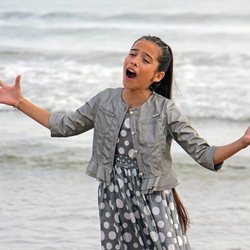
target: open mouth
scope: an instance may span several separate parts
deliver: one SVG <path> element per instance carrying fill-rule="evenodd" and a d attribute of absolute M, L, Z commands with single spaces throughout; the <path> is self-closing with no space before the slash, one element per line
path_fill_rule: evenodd
<path fill-rule="evenodd" d="M 135 78 L 136 77 L 136 73 L 129 69 L 127 69 L 126 72 L 127 77 L 130 78 Z"/>

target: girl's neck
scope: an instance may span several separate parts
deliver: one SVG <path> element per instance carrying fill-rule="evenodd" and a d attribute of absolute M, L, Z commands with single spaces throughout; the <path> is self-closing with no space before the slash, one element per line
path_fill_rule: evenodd
<path fill-rule="evenodd" d="M 128 108 L 134 108 L 140 106 L 145 102 L 147 101 L 150 96 L 151 96 L 152 92 L 151 90 L 139 91 L 133 91 L 125 89 L 123 89 L 122 94 L 122 98 L 125 103 L 130 107 Z"/>

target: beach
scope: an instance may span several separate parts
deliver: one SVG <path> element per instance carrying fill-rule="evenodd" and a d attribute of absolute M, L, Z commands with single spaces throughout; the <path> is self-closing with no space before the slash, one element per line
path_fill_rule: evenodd
<path fill-rule="evenodd" d="M 250 88 L 249 79 L 250 57 L 250 4 L 246 1 L 201 1 L 179 1 L 175 4 L 171 1 L 159 1 L 153 7 L 151 1 L 146 0 L 143 5 L 129 0 L 122 5 L 113 0 L 108 2 L 74 1 L 55 2 L 46 1 L 42 2 L 27 0 L 21 2 L 11 0 L 0 5 L 0 79 L 12 83 L 17 73 L 22 75 L 22 86 L 24 95 L 32 101 L 51 111 L 71 111 L 82 105 L 98 92 L 106 88 L 122 87 L 122 68 L 123 60 L 135 39 L 145 34 L 157 35 L 170 44 L 174 52 L 175 70 L 174 100 L 200 134 L 212 145 L 226 144 L 239 138 L 250 124 Z M 50 132 L 14 108 L 0 105 L 0 250 L 89 250 L 100 249 L 100 235 L 97 198 L 98 181 L 84 174 L 91 155 L 92 139 L 93 131 L 70 138 L 50 138 Z M 203 168 L 196 163 L 174 142 L 172 148 L 174 168 L 181 183 L 177 190 L 191 217 L 191 225 L 187 235 L 193 250 L 250 250 L 250 224 L 249 220 L 250 206 L 249 190 L 250 186 L 250 152 L 247 148 L 225 162 L 222 169 L 216 173 Z"/>

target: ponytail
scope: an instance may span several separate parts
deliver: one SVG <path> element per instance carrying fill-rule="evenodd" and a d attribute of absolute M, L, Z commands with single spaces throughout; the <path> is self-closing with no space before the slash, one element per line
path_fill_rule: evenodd
<path fill-rule="evenodd" d="M 190 220 L 186 210 L 177 193 L 174 187 L 172 190 L 174 199 L 176 204 L 178 216 L 179 216 L 179 220 L 182 227 L 183 232 L 185 235 L 190 224 Z"/>

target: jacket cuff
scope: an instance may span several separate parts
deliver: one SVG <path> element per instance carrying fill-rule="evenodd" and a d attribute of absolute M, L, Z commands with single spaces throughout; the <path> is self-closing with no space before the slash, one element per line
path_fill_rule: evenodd
<path fill-rule="evenodd" d="M 49 118 L 49 127 L 51 135 L 51 137 L 58 137 L 60 136 L 59 129 L 59 121 L 61 121 L 63 114 L 58 112 L 54 112 L 53 114 L 52 112 Z"/>
<path fill-rule="evenodd" d="M 214 157 L 215 151 L 217 147 L 218 146 L 211 146 L 210 149 L 210 159 L 211 165 L 210 163 L 209 169 L 216 172 L 221 169 L 224 162 L 222 162 L 218 164 L 215 165 L 214 162 Z"/>

